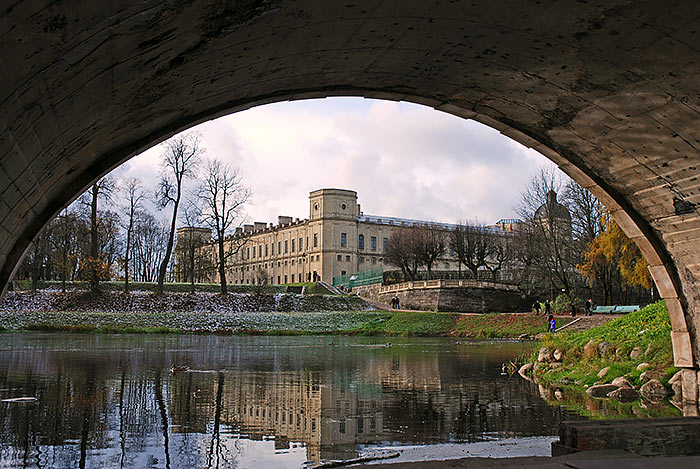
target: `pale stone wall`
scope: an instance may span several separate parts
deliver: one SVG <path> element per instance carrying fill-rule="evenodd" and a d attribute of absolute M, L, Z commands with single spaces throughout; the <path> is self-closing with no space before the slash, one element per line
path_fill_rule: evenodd
<path fill-rule="evenodd" d="M 358 294 L 363 297 L 389 304 L 394 296 L 399 297 L 401 309 L 450 312 L 487 313 L 495 312 L 500 313 L 510 313 L 517 312 L 521 306 L 522 301 L 519 290 L 513 285 L 485 281 L 465 280 L 432 280 L 428 281 L 405 282 L 388 286 L 377 286 L 357 287 Z"/>
<path fill-rule="evenodd" d="M 281 216 L 277 225 L 258 223 L 247 225 L 247 242 L 230 260 L 227 269 L 227 281 L 234 283 L 250 284 L 258 281 L 257 270 L 262 269 L 267 283 L 282 284 L 321 279 L 332 283 L 333 277 L 379 267 L 388 267 L 386 260 L 386 246 L 391 235 L 397 229 L 417 223 L 434 223 L 415 220 L 404 220 L 388 217 L 362 216 L 355 191 L 339 189 L 321 189 L 309 193 L 309 218 L 302 220 Z M 457 259 L 449 255 L 435 261 L 434 270 L 459 270 Z M 209 244 L 203 248 L 215 266 L 217 248 L 216 244 Z M 210 281 L 219 282 L 219 272 L 212 268 Z M 236 242 L 234 237 L 227 241 L 227 249 Z M 448 225 L 437 223 L 445 230 L 449 229 Z"/>

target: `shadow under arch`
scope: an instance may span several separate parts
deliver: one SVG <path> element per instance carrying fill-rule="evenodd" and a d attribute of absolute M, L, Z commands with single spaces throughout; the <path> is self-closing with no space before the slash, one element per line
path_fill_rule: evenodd
<path fill-rule="evenodd" d="M 700 73 L 700 51 L 688 45 L 698 20 L 676 21 L 675 13 L 687 18 L 700 18 L 700 3 L 689 2 L 674 10 L 652 2 L 619 2 L 608 6 L 560 1 L 543 9 L 530 1 L 484 5 L 429 2 L 415 4 L 390 0 L 377 5 L 360 2 L 339 7 L 320 2 L 304 4 L 270 1 L 166 3 L 154 1 L 121 7 L 107 2 L 87 9 L 68 3 L 47 5 L 31 1 L 8 7 L 0 19 L 0 50 L 4 71 L 0 76 L 0 101 L 5 112 L 0 121 L 0 221 L 0 289 L 4 291 L 26 249 L 43 226 L 90 183 L 124 161 L 180 131 L 207 120 L 255 106 L 292 99 L 350 96 L 409 101 L 478 121 L 543 154 L 604 203 L 627 234 L 642 248 L 661 296 L 667 300 L 673 328 L 674 356 L 678 365 L 693 368 L 700 358 L 700 195 L 696 184 L 700 173 L 700 140 L 693 125 L 700 110 L 700 86 L 694 78 Z"/>

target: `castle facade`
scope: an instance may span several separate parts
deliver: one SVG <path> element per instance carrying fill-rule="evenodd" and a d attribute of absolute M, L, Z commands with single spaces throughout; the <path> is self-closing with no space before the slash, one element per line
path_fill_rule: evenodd
<path fill-rule="evenodd" d="M 302 220 L 280 215 L 277 225 L 258 222 L 244 226 L 226 242 L 233 252 L 227 264 L 227 282 L 242 284 L 283 284 L 324 280 L 331 283 L 334 277 L 379 267 L 385 268 L 388 264 L 385 254 L 391 233 L 398 228 L 417 225 L 430 225 L 447 231 L 455 228 L 452 224 L 378 216 L 364 215 L 357 201 L 357 193 L 351 190 L 337 189 L 321 189 L 309 193 L 309 218 Z M 188 281 L 181 239 L 192 239 L 193 232 L 201 239 L 200 247 L 216 266 L 217 246 L 209 240 L 211 234 L 200 228 L 185 227 L 178 230 L 178 249 L 176 273 L 176 281 Z M 459 270 L 458 262 L 448 248 L 446 256 L 436 261 L 435 270 Z M 215 268 L 208 268 L 205 282 L 219 282 L 219 275 Z M 508 231 L 513 227 L 496 225 L 494 229 Z M 237 239 L 245 239 L 244 245 L 233 247 Z"/>

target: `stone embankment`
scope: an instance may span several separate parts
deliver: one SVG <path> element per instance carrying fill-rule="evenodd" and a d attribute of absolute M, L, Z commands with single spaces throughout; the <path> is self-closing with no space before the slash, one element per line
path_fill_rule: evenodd
<path fill-rule="evenodd" d="M 670 324 L 665 304 L 660 302 L 584 332 L 565 333 L 546 337 L 535 352 L 527 358 L 518 371 L 522 377 L 538 384 L 542 397 L 562 400 L 565 395 L 570 397 L 577 393 L 583 393 L 585 398 L 574 396 L 575 403 L 585 409 L 595 408 L 595 400 L 601 400 L 633 405 L 629 407 L 618 407 L 639 416 L 654 406 L 670 406 L 666 399 L 670 397 L 670 404 L 685 415 L 695 415 L 698 411 L 695 403 L 689 407 L 693 396 L 684 396 L 682 374 L 679 369 L 673 366 L 673 355 L 670 340 Z"/>
<path fill-rule="evenodd" d="M 645 371 L 650 367 L 649 363 L 642 362 L 635 369 L 641 372 L 639 376 L 640 386 L 635 387 L 630 378 L 625 376 L 618 376 L 609 383 L 602 382 L 611 372 L 611 366 L 606 366 L 600 369 L 595 375 L 601 380 L 592 385 L 582 385 L 589 397 L 600 399 L 613 399 L 619 402 L 626 403 L 635 401 L 641 397 L 647 401 L 654 403 L 658 403 L 664 400 L 670 394 L 661 380 L 665 378 L 663 373 L 655 371 Z M 557 348 L 551 352 L 547 346 L 542 346 L 538 352 L 536 361 L 526 363 L 519 368 L 518 373 L 522 377 L 539 383 L 543 372 L 560 369 L 566 352 Z M 611 346 L 608 342 L 595 343 L 592 339 L 584 347 L 584 359 L 588 360 L 605 357 L 609 353 Z M 677 371 L 668 381 L 672 388 L 675 401 L 680 403 L 682 399 L 681 372 Z M 637 346 L 630 354 L 631 359 L 641 356 L 641 351 Z M 572 384 L 569 380 L 564 379 L 561 385 L 567 385 Z M 557 385 L 551 385 L 554 395 L 557 391 Z M 580 385 L 580 381 L 572 383 Z"/>

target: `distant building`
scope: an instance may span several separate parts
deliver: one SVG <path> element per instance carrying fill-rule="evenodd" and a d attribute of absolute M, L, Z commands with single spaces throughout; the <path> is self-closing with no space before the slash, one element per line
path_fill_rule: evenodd
<path fill-rule="evenodd" d="M 333 277 L 366 270 L 388 264 L 385 254 L 391 233 L 398 228 L 421 225 L 430 225 L 446 230 L 454 229 L 454 224 L 362 214 L 355 191 L 340 189 L 321 189 L 309 193 L 309 218 L 302 220 L 280 215 L 277 225 L 258 222 L 242 227 L 235 236 L 244 235 L 248 237 L 244 246 L 230 258 L 230 263 L 227 267 L 227 280 L 232 283 L 253 284 L 263 281 L 269 284 L 283 284 L 323 280 L 331 282 Z M 447 255 L 435 263 L 434 270 L 459 270 L 457 261 L 448 248 Z M 511 232 L 519 220 L 509 220 L 489 229 Z M 201 247 L 215 265 L 217 246 L 212 242 Z M 180 233 L 186 234 L 190 228 L 181 228 L 178 232 L 177 264 L 185 260 L 180 258 L 183 251 L 180 240 Z M 210 268 L 208 281 L 218 282 L 218 272 Z M 177 272 L 184 273 L 184 269 L 178 267 Z"/>
<path fill-rule="evenodd" d="M 534 217 L 534 221 L 547 233 L 551 235 L 555 233 L 563 238 L 571 239 L 572 235 L 572 222 L 571 215 L 567 207 L 557 201 L 557 193 L 551 189 L 547 194 L 547 200 L 536 211 Z"/>

